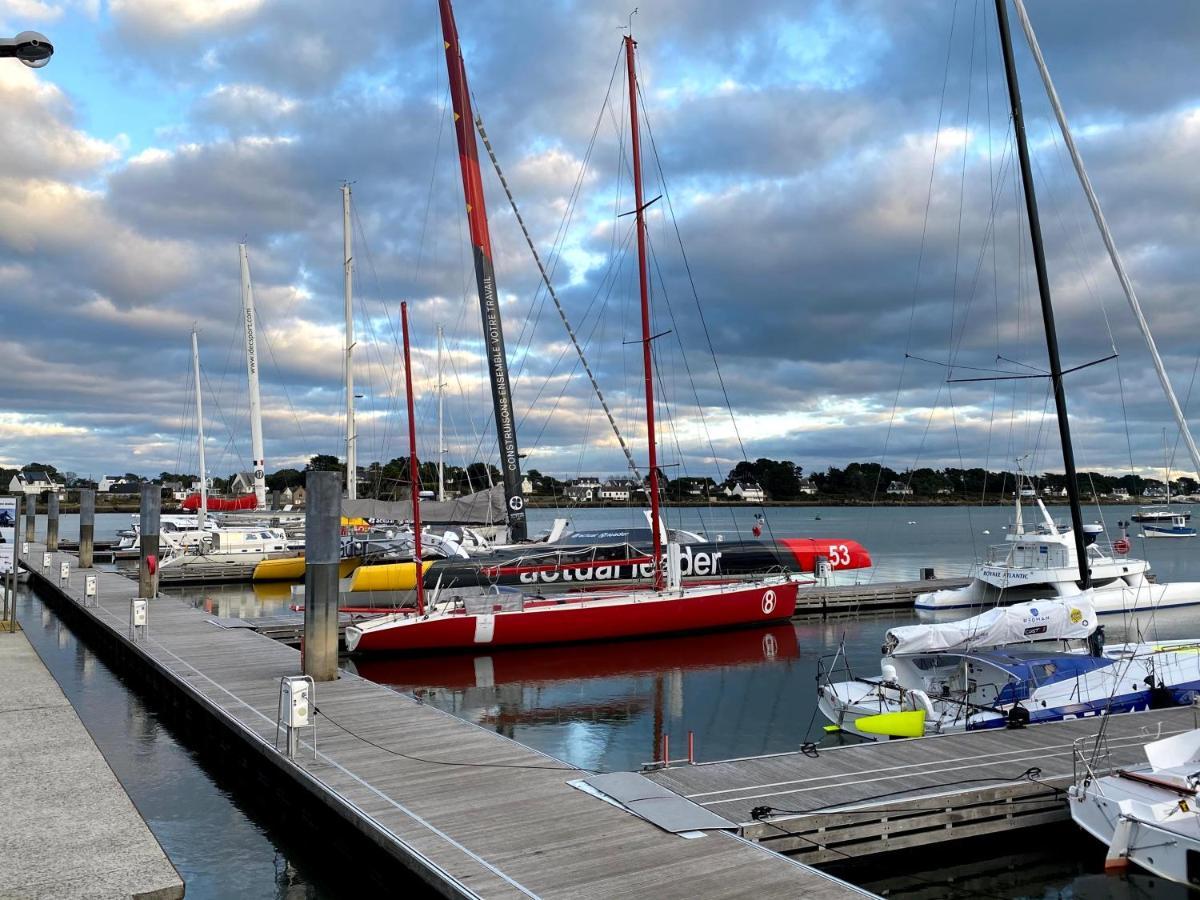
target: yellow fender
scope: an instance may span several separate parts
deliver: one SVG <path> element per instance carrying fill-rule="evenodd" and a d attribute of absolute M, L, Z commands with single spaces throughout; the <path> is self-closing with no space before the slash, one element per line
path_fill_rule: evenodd
<path fill-rule="evenodd" d="M 361 566 L 355 572 L 349 589 L 353 592 L 382 591 L 405 591 L 414 590 L 416 585 L 416 565 L 412 562 Z M 434 560 L 427 560 L 422 562 L 422 577 L 433 564 Z"/>
<path fill-rule="evenodd" d="M 252 581 L 258 582 L 281 581 L 302 581 L 305 576 L 305 560 L 302 555 L 293 557 L 264 560 L 257 564 L 252 575 Z M 360 566 L 361 560 L 358 556 L 340 560 L 339 569 L 339 578 L 347 578 Z"/>
<path fill-rule="evenodd" d="M 926 716 L 925 710 L 891 712 L 858 718 L 854 723 L 855 729 L 861 732 L 891 737 L 910 738 L 924 736 Z"/>

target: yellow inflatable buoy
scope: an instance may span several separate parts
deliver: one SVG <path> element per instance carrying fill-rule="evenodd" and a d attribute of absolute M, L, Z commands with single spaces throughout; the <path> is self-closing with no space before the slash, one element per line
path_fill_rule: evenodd
<path fill-rule="evenodd" d="M 405 591 L 414 590 L 416 585 L 416 565 L 412 562 L 361 566 L 355 572 L 349 589 L 353 592 L 380 591 Z M 433 564 L 433 560 L 425 560 L 422 565 L 422 575 Z"/>
<path fill-rule="evenodd" d="M 892 737 L 910 738 L 924 736 L 926 714 L 925 710 L 915 710 L 886 713 L 858 718 L 854 723 L 855 729 L 861 732 Z"/>

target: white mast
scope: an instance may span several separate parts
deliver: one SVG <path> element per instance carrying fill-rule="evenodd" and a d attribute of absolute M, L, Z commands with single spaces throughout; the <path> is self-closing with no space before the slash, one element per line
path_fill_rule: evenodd
<path fill-rule="evenodd" d="M 193 326 L 191 336 L 198 432 L 199 477 L 200 481 L 200 504 L 197 514 L 197 524 L 200 529 L 204 528 L 206 518 L 207 496 L 207 483 L 205 453 L 205 440 L 203 424 L 202 394 L 201 387 L 197 332 Z"/>
<path fill-rule="evenodd" d="M 351 501 L 357 498 L 356 436 L 353 377 L 353 350 L 355 345 L 353 320 L 352 269 L 352 237 L 350 215 L 351 187 L 347 181 L 342 186 L 344 262 L 345 363 L 346 419 L 346 498 Z"/>
<path fill-rule="evenodd" d="M 1139 328 L 1150 352 L 1158 378 L 1169 403 L 1198 474 L 1200 474 L 1200 455 L 1167 374 L 1132 284 L 1117 250 L 1101 208 L 1074 140 L 1058 95 L 1053 83 L 1022 0 L 1015 0 L 1015 8 L 1056 116 L 1061 132 L 1113 265 Z"/>
<path fill-rule="evenodd" d="M 264 509 L 266 505 L 265 464 L 262 430 L 259 373 L 257 358 L 254 306 L 246 243 L 239 244 L 243 314 L 248 382 L 253 462 L 253 483 L 257 509 Z"/>
<path fill-rule="evenodd" d="M 442 358 L 443 332 L 442 325 L 437 325 L 437 377 L 438 415 L 438 458 L 437 462 L 438 474 L 438 502 L 444 501 L 444 457 L 446 452 L 443 435 L 443 400 L 444 386 L 442 370 Z"/>

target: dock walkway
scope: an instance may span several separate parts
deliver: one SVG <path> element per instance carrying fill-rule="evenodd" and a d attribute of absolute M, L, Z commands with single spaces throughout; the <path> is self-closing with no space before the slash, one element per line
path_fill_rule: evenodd
<path fill-rule="evenodd" d="M 173 900 L 184 896 L 183 882 L 61 690 L 22 632 L 0 632 L 0 849 L 0 897 L 69 899 L 74 898 L 129 897 L 138 900 Z"/>
<path fill-rule="evenodd" d="M 589 774 L 490 731 L 343 671 L 338 681 L 316 685 L 317 741 L 305 739 L 295 761 L 276 751 L 280 677 L 299 673 L 299 655 L 295 650 L 245 628 L 218 628 L 204 613 L 177 599 L 162 596 L 150 602 L 148 636 L 135 642 L 128 637 L 129 605 L 138 585 L 116 573 L 96 571 L 98 594 L 94 607 L 84 604 L 84 576 L 68 553 L 53 554 L 49 568 L 42 568 L 42 545 L 31 545 L 28 560 L 40 593 L 75 624 L 118 651 L 128 666 L 142 668 L 253 750 L 256 767 L 272 767 L 371 842 L 445 896 L 608 898 L 618 896 L 669 898 L 795 896 L 838 898 L 870 894 L 727 832 L 711 831 L 696 840 L 674 835 L 568 784 Z M 60 583 L 59 564 L 71 561 L 70 578 Z"/>
<path fill-rule="evenodd" d="M 839 747 L 808 754 L 799 752 L 667 768 L 648 774 L 648 778 L 738 825 L 742 836 L 812 864 L 816 864 L 1034 826 L 1070 819 L 1063 788 L 1072 783 L 1075 763 L 1074 741 L 1090 749 L 1102 720 L 1087 718 L 1011 730 L 999 729 Z M 1113 768 L 1146 763 L 1143 748 L 1147 740 L 1197 728 L 1200 709 L 1189 707 L 1115 715 L 1106 721 L 1107 761 Z M 757 820 L 751 812 L 759 807 L 772 807 L 770 815 Z M 1024 773 L 1036 767 L 1035 781 Z"/>

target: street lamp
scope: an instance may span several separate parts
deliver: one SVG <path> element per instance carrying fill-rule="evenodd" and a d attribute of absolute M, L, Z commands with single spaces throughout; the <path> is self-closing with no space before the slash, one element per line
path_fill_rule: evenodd
<path fill-rule="evenodd" d="M 25 65 L 32 68 L 41 68 L 47 64 L 54 51 L 53 46 L 45 36 L 37 32 L 27 31 L 19 34 L 13 38 L 0 38 L 0 58 L 17 58 Z"/>

